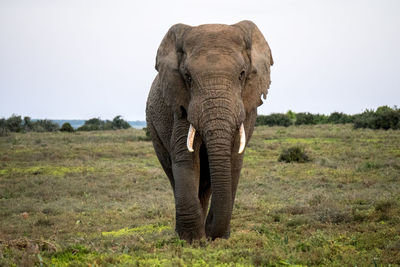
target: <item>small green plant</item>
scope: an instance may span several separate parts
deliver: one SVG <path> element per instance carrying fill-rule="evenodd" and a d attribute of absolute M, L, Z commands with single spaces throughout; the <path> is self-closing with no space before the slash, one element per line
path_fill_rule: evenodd
<path fill-rule="evenodd" d="M 65 123 L 61 126 L 60 131 L 65 132 L 74 132 L 74 130 L 70 123 L 67 122 Z"/>
<path fill-rule="evenodd" d="M 278 159 L 279 162 L 285 162 L 289 163 L 293 162 L 304 163 L 310 161 L 310 159 L 303 148 L 298 146 L 294 146 L 287 149 L 283 150 Z"/>

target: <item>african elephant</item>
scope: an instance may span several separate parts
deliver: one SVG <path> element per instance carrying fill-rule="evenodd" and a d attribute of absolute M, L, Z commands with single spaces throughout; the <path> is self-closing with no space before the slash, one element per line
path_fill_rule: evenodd
<path fill-rule="evenodd" d="M 155 67 L 158 72 L 151 87 L 147 101 L 146 114 L 147 126 L 151 134 L 153 145 L 159 160 L 172 186 L 175 199 L 176 217 L 176 231 L 181 239 L 191 242 L 202 237 L 214 238 L 228 238 L 230 234 L 230 221 L 243 159 L 243 150 L 252 135 L 257 114 L 257 107 L 263 103 L 261 96 L 265 99 L 270 83 L 270 67 L 273 63 L 271 52 L 268 44 L 255 24 L 250 21 L 243 21 L 233 25 L 209 24 L 194 27 L 183 24 L 176 24 L 169 29 L 158 48 Z M 208 211 L 210 196 L 211 203 Z"/>

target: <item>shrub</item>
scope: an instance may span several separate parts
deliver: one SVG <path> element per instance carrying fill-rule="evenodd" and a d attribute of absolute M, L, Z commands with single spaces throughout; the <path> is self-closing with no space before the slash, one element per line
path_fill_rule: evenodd
<path fill-rule="evenodd" d="M 45 119 L 43 120 L 38 120 L 33 122 L 32 125 L 32 130 L 38 132 L 49 132 L 58 131 L 60 127 L 59 126 L 58 124 L 53 122 L 50 120 Z"/>
<path fill-rule="evenodd" d="M 354 120 L 353 116 L 345 114 L 341 112 L 332 112 L 328 118 L 327 117 L 327 122 L 330 123 L 335 124 L 339 124 L 352 123 Z"/>
<path fill-rule="evenodd" d="M 89 131 L 102 130 L 104 123 L 104 122 L 99 119 L 101 118 L 93 118 L 86 121 L 85 121 L 84 125 L 81 126 L 76 130 L 81 131 Z"/>
<path fill-rule="evenodd" d="M 304 150 L 304 149 L 298 146 L 294 146 L 287 149 L 283 150 L 278 159 L 279 162 L 283 162 L 282 161 L 289 163 L 293 162 L 304 163 L 310 161 L 310 159 L 309 157 Z"/>
<path fill-rule="evenodd" d="M 296 113 L 290 110 L 285 114 L 288 118 L 289 118 L 292 125 L 295 123 L 296 119 Z"/>
<path fill-rule="evenodd" d="M 55 123 L 50 120 L 42 120 L 32 121 L 30 117 L 26 116 L 22 121 L 21 116 L 13 115 L 7 119 L 0 119 L 0 134 L 3 135 L 7 134 L 9 132 L 21 132 L 34 131 L 38 132 L 55 131 L 59 130 L 59 124 Z"/>
<path fill-rule="evenodd" d="M 366 110 L 362 113 L 354 117 L 354 128 L 360 128 L 383 129 L 400 129 L 400 111 L 397 107 L 391 108 L 387 106 L 380 106 L 375 112 L 372 110 Z"/>
<path fill-rule="evenodd" d="M 106 120 L 104 121 L 99 118 L 93 118 L 86 121 L 85 121 L 84 125 L 83 125 L 76 130 L 81 131 L 86 131 L 107 130 L 126 129 L 131 127 L 129 123 L 122 119 L 120 115 L 118 115 L 112 120 L 114 121 Z"/>
<path fill-rule="evenodd" d="M 86 123 L 83 124 L 96 126 L 100 127 L 104 122 L 99 118 L 94 118 L 90 119 L 84 122 Z"/>
<path fill-rule="evenodd" d="M 106 120 L 103 125 L 102 128 L 102 130 L 116 130 L 113 128 L 112 121 L 108 120 L 107 120 Z"/>
<path fill-rule="evenodd" d="M 26 116 L 25 116 L 23 120 L 23 129 L 26 131 L 32 131 L 33 129 L 33 122 L 32 122 L 30 117 Z"/>
<path fill-rule="evenodd" d="M 115 117 L 112 122 L 112 128 L 115 129 L 126 129 L 131 128 L 131 125 L 126 121 L 121 118 L 121 115 L 119 115 Z"/>
<path fill-rule="evenodd" d="M 67 132 L 74 132 L 74 128 L 72 127 L 70 123 L 67 122 L 65 123 L 61 126 L 60 131 Z"/>
<path fill-rule="evenodd" d="M 302 124 L 309 125 L 316 124 L 316 122 L 314 120 L 314 115 L 310 113 L 306 112 L 308 113 L 297 113 L 296 116 L 296 120 L 295 125 L 304 125 Z"/>
<path fill-rule="evenodd" d="M 279 113 L 272 113 L 274 114 L 266 115 L 259 115 L 256 120 L 256 126 L 262 125 L 275 126 L 284 126 L 286 127 L 291 125 L 292 124 L 291 120 L 287 115 Z"/>
<path fill-rule="evenodd" d="M 8 135 L 9 131 L 7 126 L 7 122 L 5 118 L 1 118 L 0 121 L 0 136 L 4 136 Z"/>
<path fill-rule="evenodd" d="M 22 129 L 22 121 L 21 116 L 13 115 L 7 119 L 6 123 L 7 127 L 10 132 L 20 132 Z"/>
<path fill-rule="evenodd" d="M 382 106 L 377 108 L 376 112 L 376 116 L 375 125 L 376 129 L 386 129 L 384 130 L 391 129 L 400 129 L 400 111 L 397 107 L 391 108 L 387 106 Z"/>
<path fill-rule="evenodd" d="M 314 123 L 317 124 L 324 124 L 328 123 L 328 116 L 327 116 L 323 114 L 315 114 L 313 115 L 314 117 Z"/>
<path fill-rule="evenodd" d="M 145 132 L 145 137 L 141 137 L 140 135 L 139 139 L 141 141 L 151 141 L 151 134 L 148 127 L 143 127 L 143 131 Z"/>

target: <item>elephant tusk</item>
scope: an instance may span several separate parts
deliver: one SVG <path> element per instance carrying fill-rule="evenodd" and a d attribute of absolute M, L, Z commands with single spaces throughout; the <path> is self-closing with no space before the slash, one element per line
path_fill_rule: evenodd
<path fill-rule="evenodd" d="M 245 131 L 243 123 L 242 123 L 240 127 L 239 134 L 240 132 L 240 145 L 238 153 L 241 154 L 244 150 L 246 142 L 246 138 Z"/>
<path fill-rule="evenodd" d="M 189 152 L 193 152 L 194 151 L 193 148 L 193 144 L 194 138 L 196 131 L 196 130 L 192 125 L 191 123 L 190 125 L 187 138 L 187 147 L 189 151 Z"/>

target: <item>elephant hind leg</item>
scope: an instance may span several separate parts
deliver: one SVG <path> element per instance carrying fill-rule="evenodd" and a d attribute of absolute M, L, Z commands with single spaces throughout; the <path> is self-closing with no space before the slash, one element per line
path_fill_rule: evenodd
<path fill-rule="evenodd" d="M 200 172 L 199 187 L 199 191 L 198 195 L 202 208 L 204 220 L 206 218 L 211 194 L 211 187 L 210 176 L 208 160 L 207 152 L 204 143 L 200 148 Z"/>

